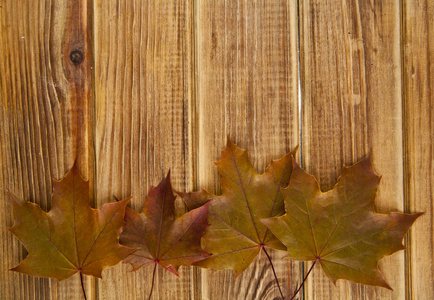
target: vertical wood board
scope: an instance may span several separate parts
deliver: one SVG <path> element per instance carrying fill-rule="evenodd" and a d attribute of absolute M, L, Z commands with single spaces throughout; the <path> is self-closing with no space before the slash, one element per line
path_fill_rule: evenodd
<path fill-rule="evenodd" d="M 403 35 L 404 73 L 404 107 L 405 125 L 404 129 L 405 143 L 405 173 L 406 195 L 406 209 L 411 212 L 424 212 L 425 214 L 415 223 L 408 239 L 409 253 L 407 257 L 408 267 L 408 285 L 407 298 L 412 299 L 429 299 L 434 298 L 434 263 L 433 258 L 434 242 L 434 150 L 432 141 L 434 136 L 434 13 L 434 3 L 428 0 L 423 1 L 404 1 Z"/>
<path fill-rule="evenodd" d="M 228 135 L 239 147 L 248 149 L 250 158 L 258 173 L 262 173 L 271 160 L 279 158 L 288 152 L 298 144 L 298 68 L 297 45 L 297 18 L 296 1 L 196 1 L 195 10 L 196 58 L 196 92 L 198 135 L 198 175 L 199 185 L 211 192 L 220 193 L 220 178 L 213 162 L 219 160 Z M 267 257 L 262 253 L 243 274 L 235 280 L 233 272 L 229 270 L 213 273 L 203 270 L 202 281 L 203 299 L 273 299 L 280 296 Z M 278 253 L 272 252 L 278 278 L 285 293 L 289 294 L 298 280 L 298 264 L 278 259 Z"/>
<path fill-rule="evenodd" d="M 323 191 L 331 189 L 339 176 L 343 164 L 351 165 L 371 152 L 374 168 L 382 177 L 376 200 L 377 211 L 403 211 L 403 167 L 400 33 L 400 19 L 401 15 L 399 2 L 393 1 L 374 2 L 360 1 L 345 1 L 338 3 L 331 1 L 313 1 L 300 1 L 300 37 L 301 59 L 302 111 L 302 159 L 304 167 L 318 178 Z M 403 299 L 405 295 L 405 278 L 404 255 L 402 251 L 381 261 L 380 268 L 394 291 L 355 284 L 340 279 L 336 287 L 317 265 L 308 281 L 305 293 L 306 299 Z"/>
<path fill-rule="evenodd" d="M 99 204 L 114 201 L 113 195 L 122 199 L 132 195 L 131 208 L 138 212 L 142 212 L 143 204 L 151 186 L 156 186 L 170 169 L 172 182 L 175 189 L 183 191 L 193 189 L 195 179 L 194 158 L 194 119 L 195 113 L 193 93 L 193 31 L 192 5 L 190 1 L 153 1 L 94 1 L 95 87 L 95 99 L 96 197 Z M 139 299 L 147 297 L 150 293 L 153 267 L 146 267 L 132 273 L 130 265 L 120 264 L 103 273 L 103 279 L 98 281 L 98 289 L 99 299 Z M 181 268 L 179 277 L 163 269 L 158 267 L 152 299 L 200 299 L 200 288 L 195 281 L 197 271 L 193 268 Z M 178 201 L 177 210 L 180 214 L 184 209 L 184 205 Z"/>
<path fill-rule="evenodd" d="M 5 226 L 12 226 L 11 206 L 5 191 L 9 190 L 23 200 L 28 200 L 36 203 L 46 210 L 50 208 L 52 189 L 52 178 L 60 178 L 70 169 L 77 158 L 81 172 L 92 181 L 92 156 L 91 151 L 90 96 L 91 80 L 90 72 L 91 54 L 89 46 L 87 1 L 77 1 L 68 5 L 60 1 L 45 2 L 41 1 L 0 1 L 1 24 L 0 43 L 0 135 L 1 151 L 0 162 L 1 166 L 0 185 L 0 242 L 3 250 L 1 263 L 0 286 L 0 295 L 2 299 L 81 299 L 82 295 L 78 275 L 67 281 L 59 282 L 54 279 L 35 278 L 6 270 L 18 264 L 27 254 L 23 247 L 11 233 L 5 231 Z M 80 64 L 74 65 L 70 59 L 70 53 L 74 50 L 80 50 L 83 56 Z M 89 294 L 93 294 L 94 287 L 92 279 L 86 281 L 86 288 Z"/>

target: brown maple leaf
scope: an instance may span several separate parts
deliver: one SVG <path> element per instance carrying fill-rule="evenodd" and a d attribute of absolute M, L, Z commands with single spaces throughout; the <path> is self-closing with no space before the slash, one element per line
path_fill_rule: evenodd
<path fill-rule="evenodd" d="M 337 183 L 333 189 L 324 193 L 320 189 L 319 185 L 315 178 L 303 171 L 293 159 L 293 170 L 289 186 L 282 190 L 285 199 L 286 215 L 261 220 L 286 246 L 289 258 L 294 260 L 311 261 L 318 262 L 328 277 L 332 279 L 335 284 L 338 279 L 345 279 L 364 284 L 390 288 L 378 268 L 378 261 L 383 257 L 405 248 L 402 243 L 402 239 L 413 223 L 422 213 L 408 214 L 399 213 L 379 214 L 374 211 L 374 200 L 380 179 L 371 166 L 370 158 L 367 157 L 351 167 L 343 167 L 342 173 Z"/>
<path fill-rule="evenodd" d="M 89 204 L 89 182 L 84 180 L 79 173 L 75 163 L 73 167 L 60 181 L 53 180 L 52 208 L 47 214 L 37 204 L 20 200 L 9 192 L 13 204 L 14 224 L 9 230 L 21 241 L 28 252 L 28 256 L 17 266 L 11 269 L 12 270 L 39 277 L 54 277 L 60 281 L 66 279 L 79 272 L 101 278 L 101 273 L 104 268 L 114 265 L 136 250 L 122 246 L 118 243 L 119 237 L 124 226 L 124 214 L 129 198 L 116 203 L 104 204 L 99 210 L 92 209 Z"/>
<path fill-rule="evenodd" d="M 144 208 L 142 213 L 138 214 L 128 208 L 125 215 L 126 225 L 120 239 L 121 244 L 130 247 L 139 248 L 139 250 L 133 253 L 124 259 L 124 263 L 132 264 L 133 271 L 145 266 L 154 264 L 154 275 L 156 266 L 159 265 L 177 275 L 179 266 L 189 266 L 193 262 L 210 256 L 206 251 L 202 249 L 200 243 L 202 235 L 208 225 L 207 220 L 207 214 L 208 204 L 202 207 L 191 211 L 176 219 L 174 212 L 174 202 L 176 197 L 174 196 L 170 181 L 170 171 L 166 178 L 162 180 L 156 188 L 151 188 L 149 194 L 144 203 Z"/>
<path fill-rule="evenodd" d="M 283 197 L 279 188 L 287 185 L 292 171 L 291 156 L 295 154 L 295 149 L 280 159 L 272 162 L 267 168 L 265 173 L 260 175 L 255 171 L 248 157 L 247 151 L 239 148 L 228 139 L 227 146 L 222 152 L 222 157 L 220 161 L 215 163 L 222 178 L 222 196 L 211 195 L 204 190 L 193 193 L 179 193 L 182 197 L 189 209 L 197 207 L 209 201 L 209 207 L 208 220 L 210 225 L 203 237 L 203 248 L 213 254 L 208 258 L 194 263 L 194 265 L 214 270 L 233 269 L 238 277 L 251 263 L 262 248 L 268 257 L 268 254 L 263 247 L 268 247 L 280 250 L 286 250 L 286 247 L 257 219 L 282 215 L 284 211 Z"/>

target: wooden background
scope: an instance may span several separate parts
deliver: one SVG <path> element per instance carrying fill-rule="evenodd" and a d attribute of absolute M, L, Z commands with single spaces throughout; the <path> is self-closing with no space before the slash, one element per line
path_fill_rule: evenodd
<path fill-rule="evenodd" d="M 247 148 L 257 170 L 262 173 L 268 163 L 299 144 L 299 160 L 305 169 L 318 177 L 325 191 L 334 185 L 343 163 L 352 164 L 371 151 L 375 168 L 383 177 L 377 199 L 377 211 L 425 212 L 404 241 L 409 249 L 386 258 L 379 264 L 394 291 L 364 286 L 340 280 L 335 287 L 319 268 L 315 268 L 301 297 L 305 299 L 434 299 L 433 224 L 434 151 L 432 142 L 434 131 L 434 2 L 430 0 L 225 0 L 104 0 L 0 0 L 0 253 L 0 299 L 82 299 L 78 275 L 64 282 L 27 276 L 8 271 L 27 255 L 22 246 L 5 228 L 12 225 L 11 207 L 5 189 L 49 209 L 52 177 L 61 178 L 78 157 L 80 170 L 91 180 L 93 206 L 133 195 L 131 206 L 139 211 L 150 186 L 157 184 L 170 167 L 175 188 L 188 191 L 203 187 L 219 193 L 219 177 L 212 161 L 218 160 L 228 134 L 240 147 Z M 267 259 L 262 255 L 236 281 L 231 271 L 213 273 L 195 268 L 183 268 L 180 278 L 158 269 L 154 299 L 280 299 Z M 129 266 L 120 264 L 103 272 L 103 280 L 86 278 L 86 288 L 90 299 L 146 299 L 150 289 L 152 271 L 144 268 L 132 274 Z M 290 295 L 308 266 L 279 259 L 281 254 L 274 252 L 277 272 L 285 293 Z M 69 57 L 74 49 L 83 53 L 82 63 L 74 64 Z M 180 215 L 185 209 L 179 201 L 177 207 Z"/>

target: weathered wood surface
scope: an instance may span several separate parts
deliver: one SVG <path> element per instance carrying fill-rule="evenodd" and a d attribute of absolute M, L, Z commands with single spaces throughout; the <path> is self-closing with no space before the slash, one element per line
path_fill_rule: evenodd
<path fill-rule="evenodd" d="M 295 1 L 228 1 L 198 1 L 195 6 L 196 26 L 196 83 L 198 162 L 198 185 L 212 192 L 220 193 L 220 178 L 212 161 L 219 161 L 228 136 L 242 148 L 248 148 L 250 159 L 258 172 L 263 173 L 271 160 L 279 158 L 299 144 L 298 113 L 297 5 Z M 209 271 L 202 271 L 202 298 L 207 299 L 274 299 L 280 296 L 273 274 L 266 257 L 263 252 L 253 263 L 235 282 L 233 271 L 221 271 L 213 274 Z M 294 288 L 297 280 L 298 264 L 276 259 L 276 271 L 284 292 L 289 294 Z"/>
<path fill-rule="evenodd" d="M 170 169 L 172 182 L 175 189 L 183 191 L 193 191 L 195 180 L 195 120 L 193 62 L 194 47 L 192 2 L 183 0 L 175 1 L 95 1 L 94 11 L 95 15 L 95 102 L 96 198 L 99 204 L 114 200 L 113 196 L 123 199 L 132 195 L 131 207 L 140 212 L 150 187 L 157 185 Z M 144 268 L 130 273 L 131 265 L 120 264 L 104 272 L 104 280 L 98 280 L 98 299 L 142 299 L 149 295 L 152 278 L 152 268 Z M 197 269 L 182 267 L 179 278 L 159 267 L 154 288 L 153 299 L 200 299 L 200 288 L 197 284 Z"/>
<path fill-rule="evenodd" d="M 59 282 L 55 280 L 36 278 L 8 271 L 27 255 L 17 239 L 4 229 L 12 225 L 11 207 L 6 193 L 7 189 L 21 198 L 38 203 L 45 209 L 50 207 L 52 177 L 61 178 L 72 166 L 76 157 L 82 174 L 92 181 L 93 173 L 91 107 L 91 90 L 89 22 L 88 8 L 86 1 L 75 1 L 75 5 L 69 5 L 64 1 L 0 1 L 1 22 L 0 27 L 0 137 L 1 149 L 0 163 L 1 167 L 0 184 L 0 242 L 1 246 L 0 299 L 73 299 L 82 297 L 79 277 L 75 276 L 69 281 Z M 81 51 L 82 57 L 80 64 L 74 64 L 69 57 L 73 50 Z M 94 279 L 88 279 L 85 286 L 91 294 L 94 289 Z"/>
<path fill-rule="evenodd" d="M 404 10 L 403 29 L 404 95 L 404 149 L 405 159 L 404 163 L 405 194 L 406 198 L 405 207 L 407 211 L 422 211 L 426 214 L 416 223 L 412 230 L 412 234 L 407 238 L 409 249 L 407 257 L 407 299 L 428 299 L 434 297 L 434 191 L 434 148 L 432 142 L 434 135 L 434 2 L 429 0 L 422 1 L 405 1 Z"/>
<path fill-rule="evenodd" d="M 364 1 L 345 1 L 338 3 L 331 1 L 312 0 L 300 2 L 300 24 L 302 107 L 302 156 L 303 166 L 320 180 L 321 188 L 325 190 L 331 189 L 336 182 L 343 164 L 350 165 L 372 152 L 372 159 L 375 170 L 382 176 L 379 192 L 376 197 L 377 211 L 403 211 L 404 207 L 401 75 L 400 26 L 400 4 L 396 1 L 372 2 Z M 317 266 L 308 282 L 305 295 L 309 299 L 362 299 L 366 298 L 397 299 L 405 299 L 405 276 L 404 253 L 400 252 L 382 260 L 380 266 L 387 281 L 394 288 L 393 292 L 380 288 L 374 288 L 339 280 L 336 287 Z"/>
<path fill-rule="evenodd" d="M 318 0 L 234 1 L 162 0 L 24 1 L 0 0 L 0 242 L 1 248 L 0 299 L 82 299 L 78 276 L 63 282 L 35 278 L 7 271 L 27 254 L 20 244 L 4 227 L 12 225 L 12 217 L 5 189 L 49 209 L 51 194 L 51 179 L 63 176 L 77 156 L 83 174 L 91 180 L 93 203 L 97 205 L 132 195 L 131 208 L 140 210 L 151 185 L 157 184 L 170 168 L 174 187 L 180 190 L 194 190 L 201 186 L 216 194 L 220 191 L 219 176 L 212 162 L 219 159 L 228 134 L 240 147 L 247 148 L 256 170 L 262 173 L 271 159 L 277 158 L 298 144 L 302 145 L 298 157 L 305 168 L 319 178 L 323 190 L 331 188 L 339 175 L 343 163 L 350 164 L 371 152 L 375 169 L 382 177 L 377 202 L 377 211 L 425 211 L 406 240 L 410 250 L 385 258 L 380 266 L 394 291 L 359 285 L 340 280 L 336 287 L 316 268 L 304 291 L 304 299 L 434 299 L 433 218 L 434 154 L 432 142 L 434 131 L 434 68 L 434 5 L 429 0 L 407 1 L 322 1 Z M 263 254 L 236 281 L 231 271 L 211 272 L 194 268 L 182 268 L 180 278 L 159 269 L 153 299 L 276 299 L 279 294 L 266 258 Z M 152 270 L 145 268 L 131 274 L 129 266 L 120 264 L 103 272 L 103 280 L 85 279 L 89 299 L 144 299 L 149 294 Z M 284 291 L 289 295 L 302 277 L 300 264 L 277 260 L 276 269 Z M 83 60 L 75 66 L 69 56 L 74 49 L 83 53 Z M 185 207 L 178 201 L 176 210 L 181 214 Z"/>

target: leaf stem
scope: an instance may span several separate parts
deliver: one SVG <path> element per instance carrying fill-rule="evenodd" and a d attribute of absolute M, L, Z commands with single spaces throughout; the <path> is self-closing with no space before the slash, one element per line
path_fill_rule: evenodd
<path fill-rule="evenodd" d="M 299 292 L 304 285 L 307 278 L 311 272 L 317 261 L 318 260 L 315 260 L 312 265 L 308 271 L 301 284 L 297 290 L 291 298 L 290 300 L 293 300 Z"/>
<path fill-rule="evenodd" d="M 153 271 L 152 282 L 150 294 L 148 300 L 150 300 L 153 292 L 154 282 L 156 270 L 158 263 L 158 261 L 155 261 L 154 269 Z"/>
<path fill-rule="evenodd" d="M 79 272 L 80 274 L 80 280 L 83 293 L 84 297 L 85 300 L 87 300 L 87 297 L 85 291 L 83 279 L 83 275 L 81 271 Z"/>
<path fill-rule="evenodd" d="M 277 285 L 282 298 L 282 300 L 285 298 L 283 294 L 280 286 L 279 283 L 274 267 L 271 259 L 264 246 L 263 245 L 261 246 L 269 261 L 275 278 L 276 280 Z"/>

